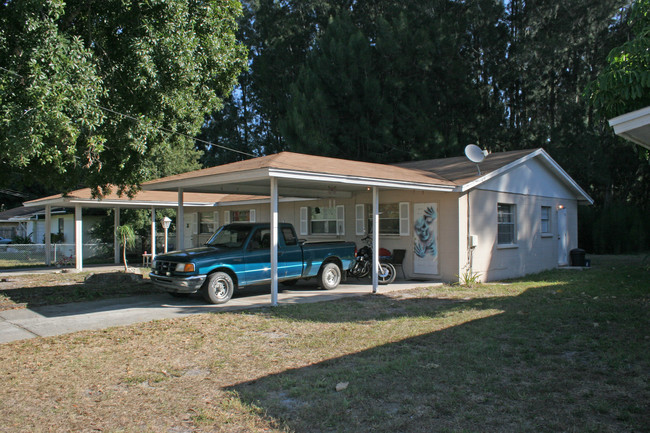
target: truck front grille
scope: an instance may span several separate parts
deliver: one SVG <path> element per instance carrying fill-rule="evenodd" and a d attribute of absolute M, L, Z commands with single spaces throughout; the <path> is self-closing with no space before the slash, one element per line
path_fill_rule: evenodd
<path fill-rule="evenodd" d="M 174 271 L 176 268 L 177 262 L 163 261 L 156 260 L 156 266 L 154 269 L 155 273 L 159 275 L 165 275 Z"/>

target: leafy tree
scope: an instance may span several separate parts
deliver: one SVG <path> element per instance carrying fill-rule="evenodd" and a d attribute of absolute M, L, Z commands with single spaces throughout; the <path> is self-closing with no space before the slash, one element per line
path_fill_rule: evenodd
<path fill-rule="evenodd" d="M 610 118 L 645 107 L 650 105 L 650 0 L 638 0 L 630 7 L 628 19 L 630 31 L 629 39 L 623 44 L 612 49 L 607 57 L 607 65 L 590 84 L 586 92 L 597 111 L 603 117 Z"/>
<path fill-rule="evenodd" d="M 83 0 L 26 0 L 3 2 L 0 7 L 0 104 L 3 120 L 0 125 L 0 182 L 5 182 L 8 173 L 19 171 L 32 178 L 67 191 L 81 184 L 101 188 L 112 183 L 127 191 L 144 180 L 197 167 L 198 155 L 191 137 L 200 129 L 205 114 L 221 106 L 223 98 L 229 94 L 246 62 L 245 47 L 235 40 L 236 18 L 242 10 L 238 1 L 144 0 L 129 2 L 118 0 L 91 1 Z"/>

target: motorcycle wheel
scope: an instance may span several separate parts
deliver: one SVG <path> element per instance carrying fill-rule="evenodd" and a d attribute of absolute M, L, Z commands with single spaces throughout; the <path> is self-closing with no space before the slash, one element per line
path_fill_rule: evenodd
<path fill-rule="evenodd" d="M 380 266 L 378 278 L 378 283 L 382 285 L 390 284 L 395 280 L 396 276 L 396 270 L 394 266 L 390 263 L 380 263 Z"/>

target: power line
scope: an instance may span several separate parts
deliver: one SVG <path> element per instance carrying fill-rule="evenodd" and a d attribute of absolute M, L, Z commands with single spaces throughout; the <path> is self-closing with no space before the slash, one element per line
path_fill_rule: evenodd
<path fill-rule="evenodd" d="M 190 139 L 212 146 L 255 158 L 258 156 L 235 149 L 222 145 L 217 144 L 204 140 L 179 132 L 174 131 L 160 126 L 153 126 L 154 129 L 170 134 L 180 135 L 186 138 Z M 136 122 L 141 121 L 138 118 L 97 104 L 91 103 L 91 105 L 108 112 L 127 118 Z M 24 79 L 25 77 L 15 72 L 0 66 L 0 70 Z"/>

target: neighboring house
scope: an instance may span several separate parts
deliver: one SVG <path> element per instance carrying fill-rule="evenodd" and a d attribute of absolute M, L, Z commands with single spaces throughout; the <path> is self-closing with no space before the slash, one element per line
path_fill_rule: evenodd
<path fill-rule="evenodd" d="M 302 238 L 309 240 L 351 240 L 360 245 L 372 226 L 373 194 L 377 192 L 381 248 L 407 250 L 403 267 L 408 278 L 455 281 L 466 271 L 478 273 L 483 281 L 510 278 L 568 264 L 569 251 L 578 246 L 577 204 L 592 204 L 592 200 L 543 149 L 492 153 L 480 165 L 481 176 L 475 164 L 462 157 L 412 162 L 392 166 L 305 155 L 286 152 L 155 180 L 142 185 L 144 189 L 187 192 L 267 193 L 264 199 L 215 204 L 213 209 L 195 209 L 184 205 L 184 247 L 199 246 L 221 224 L 239 221 L 270 221 L 273 204 L 269 205 L 269 182 L 276 182 L 278 194 L 287 201 L 277 203 L 279 221 L 293 223 Z"/>
<path fill-rule="evenodd" d="M 613 127 L 616 134 L 626 139 L 642 146 L 650 150 L 650 106 L 631 112 L 627 113 L 609 120 L 610 127 Z"/>
<path fill-rule="evenodd" d="M 41 244 L 45 242 L 46 225 L 45 220 L 45 211 L 43 207 L 30 208 L 22 207 L 13 209 L 0 213 L 0 236 L 5 237 L 13 238 L 17 236 L 24 237 L 28 237 L 32 243 Z M 50 233 L 59 236 L 58 243 L 63 243 L 74 244 L 74 214 L 69 209 L 61 208 L 55 208 L 51 210 Z M 99 218 L 98 216 L 84 216 L 84 238 L 90 240 L 90 231 Z"/>

